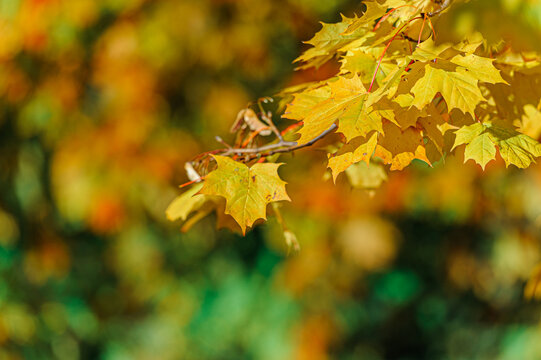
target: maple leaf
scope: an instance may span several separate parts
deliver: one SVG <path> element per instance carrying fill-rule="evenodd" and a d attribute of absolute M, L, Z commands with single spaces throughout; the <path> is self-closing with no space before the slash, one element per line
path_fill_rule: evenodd
<path fill-rule="evenodd" d="M 391 103 L 384 98 L 393 88 L 396 84 L 405 68 L 405 66 L 395 66 L 385 80 L 383 85 L 373 92 L 360 95 L 347 105 L 349 106 L 338 118 L 339 122 L 337 131 L 343 134 L 346 138 L 349 141 L 359 136 L 365 136 L 372 131 L 382 132 L 382 121 L 385 119 L 395 122 L 394 115 L 389 111 L 392 107 L 379 106 L 384 102 Z"/>
<path fill-rule="evenodd" d="M 401 0 L 388 0 L 381 4 L 375 0 L 370 1 L 364 1 L 363 3 L 366 7 L 365 11 L 361 17 L 352 22 L 344 32 L 344 34 L 351 34 L 357 31 L 362 28 L 367 27 L 373 26 L 373 22 L 377 19 L 381 17 L 386 13 L 388 8 L 394 8 L 405 4 L 405 1 Z"/>
<path fill-rule="evenodd" d="M 379 140 L 375 151 L 374 156 L 381 158 L 385 164 L 391 164 L 390 170 L 401 170 L 410 164 L 412 160 L 417 159 L 421 160 L 430 165 L 430 162 L 426 156 L 426 150 L 424 144 L 423 137 L 420 130 L 412 127 L 403 130 L 398 126 L 386 120 L 383 127 L 385 135 Z"/>
<path fill-rule="evenodd" d="M 354 20 L 343 17 L 342 22 L 332 24 L 322 23 L 322 29 L 316 33 L 314 37 L 305 43 L 312 45 L 313 47 L 307 50 L 293 62 L 301 62 L 306 63 L 298 68 L 303 69 L 313 67 L 318 67 L 332 58 L 338 49 L 362 36 L 368 30 L 360 28 L 347 34 L 343 34 Z"/>
<path fill-rule="evenodd" d="M 414 60 L 426 62 L 426 61 L 430 61 L 439 58 L 446 58 L 442 55 L 453 45 L 449 44 L 444 44 L 436 45 L 431 37 L 417 46 L 411 57 Z"/>
<path fill-rule="evenodd" d="M 487 132 L 485 134 L 486 125 L 479 123 L 472 124 L 474 125 L 464 126 L 455 132 L 456 136 L 455 142 L 452 149 L 453 151 L 458 145 L 466 144 L 464 155 L 464 162 L 470 159 L 472 159 L 482 167 L 483 171 L 488 163 L 489 162 L 495 159 L 496 153 L 496 146 Z"/>
<path fill-rule="evenodd" d="M 201 194 L 221 196 L 226 199 L 225 213 L 231 215 L 241 227 L 244 235 L 247 227 L 251 227 L 257 219 L 266 219 L 266 204 L 276 201 L 290 200 L 285 188 L 285 182 L 278 177 L 277 168 L 283 164 L 257 163 L 250 168 L 227 157 L 215 155 L 213 156 L 217 163 L 217 169 L 208 174 L 200 191 Z"/>
<path fill-rule="evenodd" d="M 208 199 L 205 195 L 197 194 L 201 189 L 203 185 L 202 183 L 193 186 L 182 194 L 173 200 L 166 210 L 166 216 L 170 221 L 174 221 L 179 219 L 185 221 L 190 214 L 195 211 L 199 209 Z"/>
<path fill-rule="evenodd" d="M 526 168 L 536 161 L 534 160 L 541 155 L 541 144 L 527 135 L 522 134 L 511 128 L 510 128 L 503 123 L 499 123 L 495 121 L 487 130 L 492 141 L 498 145 L 499 153 L 508 167 L 511 163 L 512 164 L 520 168 Z"/>
<path fill-rule="evenodd" d="M 328 166 L 331 170 L 334 182 L 336 180 L 337 176 L 348 168 L 353 164 L 364 160 L 368 164 L 371 156 L 373 154 L 377 144 L 377 132 L 374 132 L 368 139 L 361 137 L 356 138 L 351 141 L 334 154 L 334 156 L 329 158 Z"/>
<path fill-rule="evenodd" d="M 494 84 L 499 83 L 507 83 L 502 77 L 499 70 L 493 65 L 493 59 L 485 58 L 473 54 L 463 55 L 457 55 L 449 60 L 453 63 L 459 65 L 465 69 L 458 69 L 459 72 L 468 72 L 469 75 L 480 81 Z"/>
<path fill-rule="evenodd" d="M 203 186 L 203 183 L 197 183 L 179 196 L 175 198 L 166 210 L 166 215 L 169 221 L 174 221 L 178 220 L 185 221 L 180 231 L 186 232 L 197 222 L 212 212 L 216 210 L 217 217 L 217 221 L 216 225 L 218 229 L 225 228 L 235 232 L 239 232 L 238 225 L 231 216 L 224 213 L 225 205 L 225 200 L 220 197 L 206 195 L 199 193 Z"/>
<path fill-rule="evenodd" d="M 366 108 L 365 95 L 357 101 L 344 111 L 344 112 L 339 118 L 339 123 L 337 131 L 341 133 L 345 136 L 347 141 L 349 141 L 359 136 L 366 136 L 369 132 L 374 131 L 382 132 L 382 115 L 377 111 L 373 111 L 372 108 Z"/>
<path fill-rule="evenodd" d="M 469 143 L 466 146 L 464 153 L 464 161 L 471 159 L 477 162 L 482 168 L 484 170 L 487 163 L 495 159 L 496 151 L 496 147 L 494 143 L 491 139 L 488 133 L 484 133 L 477 136 Z"/>
<path fill-rule="evenodd" d="M 412 126 L 416 126 L 417 120 L 421 117 L 426 115 L 425 109 L 421 110 L 413 106 L 411 106 L 414 99 L 412 95 L 408 94 L 402 94 L 397 96 L 392 100 L 384 98 L 376 104 L 374 106 L 383 117 L 404 129 Z"/>
<path fill-rule="evenodd" d="M 534 105 L 528 104 L 523 107 L 523 113 L 521 121 L 517 121 L 519 127 L 519 131 L 537 140 L 541 135 L 541 112 Z"/>
<path fill-rule="evenodd" d="M 497 123 L 487 122 L 464 126 L 455 132 L 456 137 L 453 149 L 460 145 L 466 144 L 465 151 L 465 161 L 472 159 L 484 169 L 487 163 L 495 159 L 496 151 L 496 147 L 507 166 L 514 165 L 520 168 L 525 168 L 534 163 L 536 158 L 541 156 L 541 145 L 535 140 L 524 134 L 519 133 L 502 122 Z"/>
<path fill-rule="evenodd" d="M 456 147 L 461 145 L 470 143 L 486 129 L 481 123 L 474 123 L 474 124 L 461 127 L 461 128 L 455 131 L 456 138 L 453 146 L 451 150 L 453 151 Z"/>
<path fill-rule="evenodd" d="M 369 83 L 371 80 L 377 66 L 379 53 L 381 53 L 382 49 L 378 48 L 379 52 L 377 55 L 372 55 L 363 48 L 351 51 L 348 51 L 342 60 L 341 73 L 356 73 L 361 76 L 361 80 L 365 83 Z M 396 65 L 387 61 L 380 63 L 378 72 L 376 76 L 376 81 L 381 85 L 386 77 L 392 72 Z"/>
<path fill-rule="evenodd" d="M 428 116 L 419 118 L 418 123 L 423 129 L 423 133 L 431 140 L 438 151 L 443 156 L 444 139 L 444 135 L 441 126 L 445 124 L 445 122 L 443 118 L 434 105 L 430 104 L 428 107 Z"/>
<path fill-rule="evenodd" d="M 291 103 L 287 105 L 286 109 L 282 117 L 293 120 L 303 120 L 312 110 L 314 106 L 330 97 L 330 88 L 327 86 L 314 89 L 308 89 L 295 95 L 294 94 L 294 99 Z"/>
<path fill-rule="evenodd" d="M 469 73 L 450 71 L 448 67 L 436 67 L 435 64 L 429 63 L 424 65 L 424 74 L 415 84 L 411 90 L 415 97 L 413 103 L 417 108 L 422 109 L 431 102 L 437 93 L 441 93 L 448 106 L 449 110 L 456 108 L 466 113 L 471 114 L 472 118 L 475 118 L 474 110 L 479 103 L 485 100 L 477 84 L 478 80 Z"/>
<path fill-rule="evenodd" d="M 305 122 L 303 126 L 299 131 L 300 136 L 299 143 L 304 143 L 314 138 L 326 130 L 349 108 L 362 103 L 365 97 L 366 91 L 359 77 L 356 75 L 351 78 L 339 77 L 338 80 L 330 83 L 330 97 L 315 104 L 308 111 L 300 105 L 297 106 L 291 105 L 290 112 L 301 116 L 294 116 Z M 286 117 L 290 118 L 292 114 L 287 114 Z"/>

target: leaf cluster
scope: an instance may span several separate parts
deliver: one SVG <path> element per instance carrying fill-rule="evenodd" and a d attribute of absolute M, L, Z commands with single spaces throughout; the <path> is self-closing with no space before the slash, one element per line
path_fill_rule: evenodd
<path fill-rule="evenodd" d="M 520 54 L 501 44 L 491 45 L 479 34 L 471 34 L 458 43 L 438 43 L 435 39 L 437 34 L 435 25 L 438 17 L 444 16 L 451 2 L 428 0 L 372 0 L 364 2 L 366 9 L 362 16 L 344 17 L 336 24 L 322 23 L 322 27 L 308 43 L 311 47 L 295 60 L 299 69 L 317 68 L 330 61 L 339 63 L 339 73 L 327 79 L 286 89 L 279 94 L 286 105 L 281 117 L 297 122 L 284 133 L 296 134 L 296 143 L 287 143 L 278 131 L 274 144 L 261 147 L 255 143 L 246 144 L 246 149 L 228 149 L 220 154 L 234 157 L 214 156 L 209 161 L 218 165 L 204 181 L 200 194 L 219 196 L 226 199 L 225 211 L 237 221 L 243 232 L 259 218 L 265 218 L 265 206 L 271 202 L 289 199 L 276 171 L 278 165 L 261 163 L 278 161 L 274 153 L 293 151 L 301 144 L 311 144 L 334 129 L 342 138 L 328 153 L 328 165 L 334 180 L 345 170 L 353 183 L 365 188 L 376 187 L 387 178 L 382 165 L 391 170 L 402 170 L 416 160 L 432 165 L 453 153 L 475 162 L 484 169 L 489 162 L 502 158 L 506 166 L 529 167 L 541 153 L 541 144 L 529 135 L 537 132 L 541 103 L 541 63 L 538 54 Z M 261 115 L 269 119 L 273 116 L 261 109 Z M 272 119 L 264 129 L 275 128 Z M 272 154 L 262 151 L 275 148 Z"/>

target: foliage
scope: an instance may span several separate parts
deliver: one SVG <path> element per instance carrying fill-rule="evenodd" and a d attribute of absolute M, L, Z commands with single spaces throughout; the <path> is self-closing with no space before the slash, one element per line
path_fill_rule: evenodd
<path fill-rule="evenodd" d="M 269 99 L 257 102 L 263 122 L 259 121 L 252 109 L 250 120 L 244 115 L 245 123 L 240 127 L 239 122 L 247 110 L 242 110 L 232 130 L 238 132 L 235 144 L 224 149 L 202 154 L 188 164 L 196 169 L 192 182 L 205 181 L 203 194 L 223 196 L 227 202 L 226 212 L 236 219 L 243 231 L 258 218 L 265 218 L 265 212 L 253 213 L 246 222 L 245 206 L 232 207 L 241 194 L 250 194 L 248 177 L 232 177 L 214 163 L 224 161 L 222 156 L 231 156 L 238 168 L 261 161 L 275 162 L 279 158 L 274 154 L 289 152 L 311 145 L 335 130 L 343 136 L 334 149 L 345 143 L 339 150 L 330 149 L 328 164 L 335 182 L 339 174 L 360 161 L 377 166 L 378 162 L 388 165 L 390 170 L 402 170 L 417 159 L 431 166 L 453 153 L 460 152 L 466 161 L 471 159 L 484 168 L 498 157 L 508 165 L 527 168 L 541 155 L 541 144 L 524 132 L 528 109 L 538 116 L 541 99 L 538 84 L 541 78 L 541 63 L 538 55 L 517 53 L 503 43 L 490 44 L 478 33 L 467 35 L 458 43 L 435 43 L 436 33 L 443 31 L 432 24 L 450 8 L 452 1 L 369 0 L 364 2 L 366 9 L 360 17 L 343 17 L 340 23 L 322 23 L 322 29 L 308 42 L 311 47 L 295 60 L 301 69 L 317 68 L 332 60 L 340 63 L 339 73 L 326 79 L 293 87 L 278 94 L 288 103 L 281 117 L 298 122 L 280 133 L 272 119 L 273 114 L 262 107 Z M 263 196 L 250 196 L 251 206 L 264 208 L 269 201 Z M 264 146 L 258 144 L 260 135 L 269 136 L 273 130 L 276 140 Z M 226 178 L 228 183 L 218 191 L 209 191 L 215 181 Z M 283 140 L 290 133 L 298 134 L 293 142 Z M 203 180 L 197 171 L 207 176 Z"/>
<path fill-rule="evenodd" d="M 243 238 L 239 224 L 225 212 L 225 197 L 199 194 L 203 181 L 185 188 L 168 215 L 180 216 L 177 223 L 168 221 L 163 212 L 179 193 L 178 185 L 207 175 L 197 163 L 185 168 L 195 154 L 238 140 L 227 132 L 249 100 L 289 89 L 271 103 L 261 98 L 262 111 L 255 101 L 238 118 L 239 131 L 246 124 L 239 148 L 256 129 L 260 131 L 244 149 L 272 145 L 268 152 L 278 151 L 276 136 L 261 114 L 270 111 L 287 148 L 297 146 L 298 121 L 278 117 L 300 92 L 322 97 L 330 88 L 318 82 L 356 73 L 367 90 L 380 52 L 363 56 L 352 49 L 353 61 L 331 59 L 319 66 L 295 71 L 292 61 L 312 46 L 300 43 L 321 29 L 318 20 L 335 24 L 366 11 L 359 0 L 0 0 L 0 293 L 0 359 L 341 359 L 541 359 L 539 315 L 541 244 L 541 171 L 533 162 L 527 169 L 506 168 L 498 150 L 484 171 L 473 161 L 463 162 L 464 143 L 431 168 L 419 159 L 397 172 L 373 156 L 368 160 L 361 145 L 382 144 L 377 132 L 346 142 L 334 128 L 311 147 L 252 159 L 246 166 L 286 163 L 277 169 L 293 202 L 272 202 L 267 206 L 268 222 L 256 221 Z M 445 13 L 431 18 L 440 44 L 454 44 L 479 31 L 491 47 L 502 37 L 528 60 L 532 51 L 541 51 L 541 5 L 535 0 L 455 0 Z M 525 69 L 506 81 L 523 95 L 518 108 L 502 107 L 506 122 L 482 122 L 490 139 L 493 127 L 525 134 L 538 141 L 541 131 L 534 79 Z M 425 122 L 433 143 L 453 147 L 454 128 L 440 136 Z M 324 166 L 335 158 L 342 168 L 334 183 Z M 373 90 L 388 76 L 387 63 L 381 62 Z M 414 107 L 401 118 L 413 122 L 419 109 Z M 406 34 L 418 35 L 422 22 L 418 21 Z M 386 134 L 400 128 L 392 123 L 382 126 Z M 427 40 L 432 28 L 426 22 L 422 40 Z M 497 93 L 507 84 L 486 84 Z M 527 150 L 529 145 L 517 137 L 516 143 Z M 366 58 L 373 68 L 362 72 Z M 508 62 L 519 64 L 522 58 L 509 58 Z M 392 52 L 401 35 L 388 47 Z M 215 225 L 235 230 L 217 230 Z"/>

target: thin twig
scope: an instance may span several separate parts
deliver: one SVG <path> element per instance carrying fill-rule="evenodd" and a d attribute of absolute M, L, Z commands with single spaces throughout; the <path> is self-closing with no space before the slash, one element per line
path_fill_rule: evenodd
<path fill-rule="evenodd" d="M 379 59 L 370 84 L 368 91 L 368 93 L 370 93 L 372 89 L 375 80 L 382 61 L 387 51 L 391 44 L 399 33 L 401 33 L 404 28 L 410 23 L 415 20 L 420 19 L 422 19 L 422 17 L 416 17 L 411 19 L 406 23 L 399 28 L 399 29 L 393 36 L 389 41 L 383 51 Z"/>
<path fill-rule="evenodd" d="M 232 146 L 227 143 L 219 136 L 215 136 L 215 140 L 221 144 L 227 147 L 228 148 L 232 148 Z"/>
<path fill-rule="evenodd" d="M 307 147 L 311 146 L 319 140 L 326 136 L 337 128 L 336 124 L 332 124 L 328 129 L 324 131 L 313 139 L 303 144 L 299 144 L 296 142 L 291 142 L 283 141 L 276 143 L 254 148 L 244 149 L 241 148 L 237 149 L 226 149 L 220 154 L 223 156 L 233 155 L 248 154 L 248 159 L 250 160 L 256 157 L 264 157 L 272 155 L 278 153 L 282 153 L 291 152 Z"/>
<path fill-rule="evenodd" d="M 377 22 L 372 31 L 376 31 L 380 26 L 382 22 L 383 22 L 395 11 L 403 7 L 409 7 L 416 8 L 415 6 L 411 5 L 402 5 L 392 9 L 388 12 Z"/>
<path fill-rule="evenodd" d="M 265 113 L 262 109 L 261 115 L 261 119 L 267 123 L 267 124 L 280 141 L 283 142 L 284 140 L 280 132 L 277 128 L 272 120 L 272 114 L 269 112 Z"/>
<path fill-rule="evenodd" d="M 257 135 L 261 132 L 269 129 L 269 127 L 268 126 L 264 126 L 250 133 L 247 139 L 242 143 L 241 147 L 244 148 L 248 146 Z"/>
<path fill-rule="evenodd" d="M 221 155 L 225 156 L 235 154 L 252 154 L 270 150 L 283 147 L 292 147 L 298 144 L 295 142 L 291 142 L 281 141 L 281 142 L 270 144 L 264 146 L 252 148 L 236 148 L 226 149 Z"/>
<path fill-rule="evenodd" d="M 303 144 L 293 146 L 279 149 L 272 150 L 266 153 L 258 155 L 263 157 L 270 156 L 274 154 L 281 153 L 292 152 L 312 145 L 318 141 L 326 136 L 337 128 L 337 124 L 332 124 L 329 128 L 313 139 Z"/>

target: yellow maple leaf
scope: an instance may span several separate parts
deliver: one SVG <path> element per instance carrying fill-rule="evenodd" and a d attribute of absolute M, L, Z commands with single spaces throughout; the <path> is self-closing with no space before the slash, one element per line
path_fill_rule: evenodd
<path fill-rule="evenodd" d="M 221 196 L 226 199 L 225 213 L 231 215 L 241 227 L 243 234 L 246 232 L 246 228 L 252 226 L 257 219 L 266 219 L 266 205 L 272 202 L 285 200 L 290 201 L 285 188 L 286 182 L 280 179 L 276 169 L 283 164 L 257 163 L 250 168 L 244 164 L 235 161 L 227 157 L 215 155 L 214 158 L 218 165 L 217 169 L 208 174 L 200 191 L 201 194 Z"/>
<path fill-rule="evenodd" d="M 436 67 L 435 64 L 429 63 L 424 66 L 424 75 L 415 84 L 411 90 L 415 97 L 413 104 L 420 109 L 431 103 L 437 93 L 441 93 L 448 106 L 449 110 L 456 108 L 461 110 L 462 112 L 471 114 L 472 118 L 475 118 L 474 110 L 479 103 L 485 100 L 478 86 L 478 80 L 470 74 L 468 74 L 451 71 L 447 68 Z"/>
<path fill-rule="evenodd" d="M 316 104 L 306 113 L 302 119 L 304 123 L 303 127 L 298 131 L 301 136 L 298 142 L 302 144 L 313 139 L 329 128 L 347 109 L 363 101 L 366 91 L 359 77 L 356 75 L 351 78 L 341 77 L 336 81 L 329 84 L 331 94 L 329 98 L 321 101 Z"/>
<path fill-rule="evenodd" d="M 421 131 L 412 127 L 402 130 L 399 126 L 385 120 L 383 128 L 385 135 L 379 140 L 375 151 L 374 156 L 381 158 L 385 164 L 391 164 L 390 170 L 401 170 L 410 164 L 412 160 L 417 159 L 421 160 L 430 165 L 430 162 L 426 155 L 426 151 Z"/>
<path fill-rule="evenodd" d="M 375 131 L 369 138 L 359 137 L 354 139 L 344 146 L 331 157 L 329 159 L 328 167 L 331 169 L 333 180 L 336 181 L 337 176 L 353 164 L 359 162 L 364 161 L 368 164 L 371 157 L 376 147 L 378 134 Z"/>

